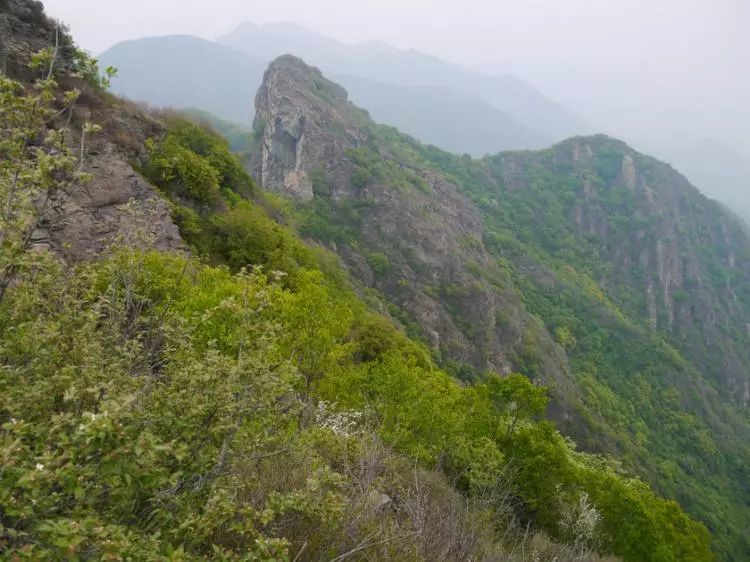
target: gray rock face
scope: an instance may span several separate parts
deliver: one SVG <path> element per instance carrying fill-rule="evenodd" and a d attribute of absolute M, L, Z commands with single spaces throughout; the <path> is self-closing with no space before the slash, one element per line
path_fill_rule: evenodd
<path fill-rule="evenodd" d="M 563 389 L 570 385 L 565 356 L 543 328 L 524 309 L 512 287 L 482 243 L 484 224 L 475 206 L 450 182 L 428 167 L 416 167 L 393 152 L 393 147 L 380 139 L 368 114 L 349 103 L 346 92 L 295 57 L 285 56 L 271 63 L 256 99 L 256 130 L 263 130 L 262 146 L 253 159 L 255 174 L 265 188 L 305 203 L 317 197 L 328 201 L 334 214 L 346 207 L 359 208 L 356 230 L 357 243 L 337 242 L 334 248 L 360 282 L 381 292 L 392 303 L 408 313 L 412 322 L 418 325 L 426 342 L 446 361 L 473 366 L 476 370 L 508 373 L 518 367 L 516 358 L 532 333 L 543 358 L 540 370 L 545 383 Z M 378 170 L 365 178 L 356 179 L 363 166 L 361 158 L 368 158 Z M 373 254 L 387 257 L 388 266 L 376 271 L 371 264 Z"/>
<path fill-rule="evenodd" d="M 313 199 L 313 176 L 315 172 L 322 172 L 339 180 L 345 179 L 337 175 L 338 164 L 347 149 L 358 146 L 366 140 L 366 133 L 346 125 L 354 114 L 366 115 L 349 104 L 346 90 L 324 78 L 319 70 L 307 66 L 298 58 L 288 55 L 275 60 L 269 67 L 256 97 L 256 116 L 253 124 L 256 131 L 263 131 L 261 148 L 253 160 L 255 175 L 266 189 L 276 191 L 295 199 L 304 201 Z"/>
<path fill-rule="evenodd" d="M 141 163 L 146 159 L 145 141 L 150 138 L 161 138 L 165 133 L 163 126 L 138 108 L 126 102 L 102 103 L 95 97 L 84 96 L 74 112 L 74 122 L 80 125 L 85 122 L 98 123 L 102 128 L 102 132 L 88 139 L 84 162 L 85 170 L 92 175 L 91 181 L 65 195 L 49 216 L 49 246 L 70 261 L 93 258 L 123 245 L 167 251 L 186 251 L 187 247 L 181 239 L 177 226 L 172 222 L 169 206 L 154 187 L 147 182 L 133 167 L 132 163 Z M 74 143 L 79 143 L 78 128 L 74 127 Z"/>
<path fill-rule="evenodd" d="M 146 247 L 167 251 L 183 249 L 184 245 L 177 228 L 172 222 L 168 205 L 143 178 L 115 154 L 104 154 L 91 157 L 87 167 L 93 176 L 91 181 L 77 189 L 62 196 L 49 214 L 44 228 L 35 232 L 35 245 L 47 247 L 72 262 L 96 258 L 121 246 Z"/>
<path fill-rule="evenodd" d="M 64 90 L 76 88 L 82 91 L 69 122 L 51 123 L 55 127 L 69 128 L 68 140 L 73 150 L 78 150 L 82 128 L 86 122 L 99 124 L 103 131 L 85 142 L 84 170 L 92 175 L 91 181 L 59 195 L 51 205 L 39 228 L 33 233 L 32 242 L 35 247 L 51 249 L 70 262 L 95 258 L 122 245 L 152 248 L 168 251 L 185 251 L 186 247 L 171 219 L 169 207 L 154 188 L 134 170 L 130 162 L 142 160 L 145 156 L 144 144 L 147 138 L 160 137 L 165 133 L 163 127 L 135 106 L 115 99 L 104 100 L 102 94 L 68 73 L 73 42 L 60 26 L 45 16 L 41 3 L 28 0 L 0 0 L 0 69 L 23 83 L 33 80 L 27 66 L 32 53 L 57 45 L 56 67 L 58 80 Z"/>
<path fill-rule="evenodd" d="M 501 178 L 505 191 L 519 191 L 531 187 L 534 170 L 547 170 L 556 174 L 558 182 L 579 186 L 576 195 L 566 207 L 575 235 L 601 243 L 598 260 L 610 265 L 596 280 L 600 288 L 616 302 L 629 303 L 635 316 L 655 332 L 668 338 L 671 344 L 735 404 L 747 407 L 750 387 L 750 342 L 745 327 L 750 315 L 750 241 L 743 225 L 717 204 L 708 200 L 680 174 L 666 164 L 638 153 L 623 143 L 603 136 L 570 139 L 546 151 L 505 153 L 490 158 L 495 176 Z M 594 179 L 602 173 L 608 174 L 608 180 Z M 618 198 L 611 197 L 618 190 Z"/>
<path fill-rule="evenodd" d="M 73 43 L 66 31 L 58 23 L 45 16 L 41 2 L 30 0 L 0 0 L 0 72 L 19 78 L 29 78 L 29 72 L 27 66 L 32 54 L 48 47 L 58 46 L 57 68 L 61 72 L 70 66 Z"/>

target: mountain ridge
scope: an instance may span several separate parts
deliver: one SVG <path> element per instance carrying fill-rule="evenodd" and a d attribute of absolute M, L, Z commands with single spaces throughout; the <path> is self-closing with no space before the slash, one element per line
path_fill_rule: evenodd
<path fill-rule="evenodd" d="M 568 255 L 569 270 L 560 270 L 544 240 L 526 240 L 527 232 L 504 233 L 496 196 L 515 218 L 504 227 L 525 226 L 527 213 L 515 198 L 544 185 L 545 177 L 527 177 L 531 168 L 546 169 L 562 180 L 573 151 L 605 181 L 624 158 L 590 139 L 552 151 L 506 155 L 501 162 L 448 155 L 380 125 L 348 101 L 345 90 L 292 56 L 271 64 L 257 96 L 254 161 L 264 181 L 297 203 L 261 192 L 220 135 L 195 123 L 206 119 L 240 139 L 247 133 L 202 112 L 147 111 L 108 94 L 95 62 L 71 43 L 66 65 L 54 66 L 59 28 L 32 0 L 0 0 L 0 27 L 19 14 L 35 41 L 21 42 L 24 59 L 40 48 L 49 68 L 0 79 L 1 140 L 0 190 L 13 211 L 1 214 L 0 293 L 0 458 L 0 544 L 10 558 L 59 559 L 63 558 L 334 560 L 361 554 L 376 560 L 544 560 L 602 562 L 615 554 L 630 562 L 711 561 L 708 530 L 607 457 L 581 452 L 544 417 L 548 391 L 512 369 L 555 383 L 558 418 L 616 426 L 607 409 L 589 408 L 590 393 L 564 396 L 570 382 L 581 383 L 575 349 L 592 345 L 584 330 L 604 318 L 610 333 L 641 358 L 655 350 L 638 326 L 623 334 L 624 314 L 584 282 L 593 272 Z M 671 420 L 685 395 L 645 371 L 638 411 L 650 408 L 672 425 L 657 457 L 635 456 L 658 468 L 681 451 L 680 463 L 694 463 L 696 447 L 724 475 L 711 437 L 685 427 L 686 413 Z M 562 280 L 598 299 L 583 301 L 592 321 L 551 326 L 538 291 Z M 64 244 L 37 244 L 36 230 L 48 228 L 57 237 L 61 225 L 84 234 Z M 436 316 L 437 342 L 411 341 Z M 621 444 L 624 463 L 634 451 L 616 435 L 599 446 L 610 451 Z M 685 366 L 676 352 L 655 357 L 662 369 Z M 358 278 L 351 277 L 316 239 L 341 254 Z M 591 185 L 591 195 L 618 190 L 617 181 Z M 450 368 L 473 364 L 476 368 L 453 369 L 463 384 L 438 367 L 436 359 Z M 562 243 L 553 221 L 536 221 Z M 518 191 L 491 182 L 511 177 Z M 646 426 L 644 440 L 664 436 Z M 608 436 L 592 424 L 591 438 Z M 696 376 L 689 368 L 668 375 Z M 52 209 L 35 203 L 53 197 Z M 492 366 L 504 375 L 480 372 Z"/>
<path fill-rule="evenodd" d="M 109 49 L 99 57 L 101 64 L 118 68 L 120 78 L 113 79 L 113 91 L 135 101 L 182 109 L 196 107 L 236 123 L 248 123 L 252 116 L 252 108 L 246 103 L 257 91 L 264 64 L 239 51 L 191 35 L 172 35 L 164 37 L 152 37 L 122 42 Z"/>
<path fill-rule="evenodd" d="M 298 200 L 302 233 L 336 250 L 356 277 L 409 316 L 400 319 L 430 344 L 437 358 L 457 374 L 471 379 L 485 370 L 517 370 L 550 385 L 556 395 L 558 423 L 587 450 L 614 452 L 664 493 L 678 498 L 722 538 L 722 552 L 749 552 L 742 530 L 749 490 L 743 486 L 750 428 L 744 418 L 748 379 L 747 333 L 743 323 L 748 314 L 750 273 L 745 266 L 750 244 L 740 223 L 704 196 L 674 169 L 605 135 L 572 138 L 540 151 L 505 152 L 479 160 L 447 154 L 371 122 L 366 113 L 351 105 L 342 89 L 295 57 L 285 56 L 270 65 L 257 98 L 256 128 L 264 137 L 253 163 L 263 187 Z M 717 493 L 731 517 L 706 507 Z M 444 234 L 432 230 L 442 224 Z"/>
<path fill-rule="evenodd" d="M 220 43 L 251 53 L 263 52 L 268 60 L 290 52 L 297 54 L 304 53 L 307 60 L 330 75 L 358 75 L 363 64 L 367 70 L 363 77 L 397 85 L 412 86 L 427 85 L 448 87 L 461 94 L 480 98 L 530 128 L 558 140 L 587 129 L 586 124 L 576 115 L 549 99 L 515 76 L 485 76 L 458 65 L 444 61 L 438 57 L 415 50 L 401 50 L 396 48 L 386 51 L 376 49 L 372 52 L 362 51 L 361 45 L 350 46 L 293 24 L 280 24 L 275 27 L 284 31 L 278 35 L 265 32 L 270 28 L 262 26 L 241 26 L 219 39 Z M 296 48 L 288 48 L 286 37 Z"/>
<path fill-rule="evenodd" d="M 218 42 L 208 46 L 201 38 L 195 40 L 206 52 L 184 52 L 171 45 L 175 40 L 166 36 L 162 47 L 152 38 L 121 43 L 101 54 L 101 64 L 119 67 L 119 78 L 114 81 L 115 91 L 132 99 L 180 108 L 196 107 L 242 124 L 248 124 L 253 105 L 246 102 L 259 87 L 265 65 L 273 56 L 311 50 L 310 44 L 323 43 L 319 64 L 337 66 L 336 77 L 349 76 L 352 88 L 359 91 L 363 102 L 378 107 L 383 118 L 430 143 L 449 149 L 458 148 L 453 138 L 475 138 L 471 145 L 460 151 L 481 154 L 495 152 L 501 149 L 538 147 L 566 135 L 557 130 L 544 132 L 564 111 L 516 78 L 480 78 L 493 92 L 494 100 L 483 100 L 474 86 L 461 87 L 461 82 L 474 75 L 469 71 L 431 56 L 380 45 L 351 47 L 311 32 L 303 34 L 288 32 L 276 35 L 266 27 L 249 24 L 238 29 L 262 34 L 243 50 L 237 41 L 223 40 L 222 46 L 232 49 L 231 53 L 217 50 Z M 422 100 L 427 93 L 433 101 L 431 106 L 442 110 L 443 120 L 435 121 L 413 92 L 420 87 Z M 565 132 L 580 131 L 582 122 L 568 117 Z M 383 92 L 377 104 L 369 86 L 378 85 Z M 206 61 L 213 56 L 215 68 L 207 70 L 208 64 L 195 64 L 194 58 Z M 254 60 L 241 62 L 236 60 L 237 51 L 243 51 Z M 411 79 L 422 72 L 419 67 L 427 68 L 427 77 L 417 80 Z M 222 84 L 218 91 L 210 98 L 212 84 Z M 442 76 L 447 70 L 454 76 L 447 80 Z M 243 96 L 227 96 L 232 91 L 242 92 Z M 530 108 L 525 107 L 526 100 L 534 100 Z M 389 74 L 389 66 L 396 70 L 396 75 Z M 408 101 L 408 113 L 401 106 Z M 159 54 L 150 58 L 145 52 Z M 365 79 L 368 83 L 356 88 Z M 238 73 L 237 68 L 249 69 Z M 399 76 L 408 78 L 399 82 Z"/>

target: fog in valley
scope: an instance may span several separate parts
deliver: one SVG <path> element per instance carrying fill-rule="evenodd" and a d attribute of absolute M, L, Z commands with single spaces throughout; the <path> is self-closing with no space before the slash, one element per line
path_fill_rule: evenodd
<path fill-rule="evenodd" d="M 322 68 L 327 74 L 347 87 L 354 101 L 370 110 L 377 120 L 395 125 L 421 139 L 452 151 L 479 154 L 513 148 L 538 148 L 573 134 L 607 133 L 672 164 L 706 193 L 729 204 L 736 211 L 750 217 L 750 34 L 750 4 L 744 0 L 637 0 L 626 2 L 587 0 L 513 2 L 489 0 L 365 0 L 354 4 L 344 0 L 258 2 L 238 0 L 184 1 L 47 0 L 47 11 L 69 24 L 80 45 L 97 55 L 124 40 L 178 34 L 193 35 L 240 50 L 259 63 L 250 70 L 235 62 L 226 69 L 227 84 L 246 82 L 247 93 L 257 86 L 260 72 L 271 58 L 288 50 Z M 250 126 L 251 96 L 245 113 L 222 115 Z M 421 57 L 415 50 L 455 64 L 448 70 L 432 57 Z M 165 101 L 178 105 L 197 102 L 166 97 Z M 216 108 L 227 107 L 227 100 L 212 99 Z M 481 75 L 499 77 L 503 82 L 482 81 Z M 238 87 L 236 104 L 249 95 Z M 253 22 L 235 33 L 227 36 L 243 22 Z M 126 71 L 118 80 L 127 85 Z M 213 110 L 208 101 L 200 109 Z"/>

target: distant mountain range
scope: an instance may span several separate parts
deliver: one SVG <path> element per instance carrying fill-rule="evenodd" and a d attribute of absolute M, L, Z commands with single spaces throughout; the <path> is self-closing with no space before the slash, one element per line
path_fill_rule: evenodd
<path fill-rule="evenodd" d="M 334 77 L 350 90 L 353 101 L 371 110 L 376 120 L 393 125 L 425 142 L 456 152 L 478 155 L 511 149 L 539 148 L 572 135 L 588 132 L 588 127 L 580 118 L 513 76 L 487 77 L 423 53 L 400 50 L 380 42 L 347 45 L 289 23 L 258 25 L 244 23 L 231 33 L 214 42 L 190 36 L 165 36 L 121 42 L 100 55 L 101 64 L 118 67 L 119 75 L 114 84 L 114 91 L 129 98 L 161 106 L 200 108 L 224 119 L 247 125 L 252 119 L 254 98 L 267 62 L 284 53 L 299 54 Z"/>
<path fill-rule="evenodd" d="M 506 150 L 541 148 L 572 136 L 595 132 L 584 120 L 511 74 L 498 77 L 487 76 L 414 50 L 405 51 L 378 41 L 351 45 L 326 37 L 292 23 L 256 24 L 244 23 L 215 42 L 191 36 L 164 36 L 121 42 L 100 55 L 101 64 L 116 66 L 120 72 L 112 87 L 117 94 L 154 105 L 201 109 L 223 119 L 249 128 L 254 114 L 253 102 L 267 64 L 281 54 L 290 53 L 302 56 L 348 89 L 353 102 L 368 109 L 375 121 L 392 125 L 422 141 L 448 151 L 479 156 Z M 746 158 L 718 142 L 688 139 L 680 146 L 645 146 L 672 164 L 708 195 L 724 202 L 737 214 L 750 221 L 750 164 Z"/>
<path fill-rule="evenodd" d="M 496 77 L 487 76 L 414 50 L 400 50 L 382 42 L 370 42 L 353 45 L 348 45 L 317 34 L 291 23 L 281 23 L 258 26 L 250 23 L 243 23 L 232 32 L 217 41 L 221 44 L 241 50 L 260 60 L 269 61 L 285 53 L 297 54 L 338 80 L 343 76 L 353 76 L 400 86 L 438 86 L 485 102 L 500 110 L 523 126 L 543 134 L 555 141 L 589 130 L 585 122 L 572 112 L 549 99 L 529 85 L 512 75 Z M 360 103 L 355 96 L 352 101 Z M 346 80 L 341 81 L 347 87 Z"/>
<path fill-rule="evenodd" d="M 211 113 L 221 118 L 241 124 L 249 124 L 253 117 L 253 101 L 266 65 L 239 51 L 194 36 L 176 35 L 120 42 L 98 57 L 103 66 L 112 65 L 118 69 L 118 77 L 113 80 L 113 91 L 130 99 L 155 105 L 179 108 L 197 108 Z"/>

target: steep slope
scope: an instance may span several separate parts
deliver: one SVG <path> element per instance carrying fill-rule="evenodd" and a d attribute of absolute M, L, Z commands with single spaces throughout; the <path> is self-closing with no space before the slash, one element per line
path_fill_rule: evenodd
<path fill-rule="evenodd" d="M 552 214 L 559 209 L 547 209 L 547 215 L 558 230 L 522 231 L 522 224 L 517 230 L 519 239 L 546 252 L 549 259 L 582 268 L 624 312 L 662 334 L 721 389 L 723 394 L 744 408 L 750 399 L 750 342 L 746 328 L 750 315 L 750 240 L 739 222 L 715 203 L 702 196 L 686 179 L 667 165 L 633 151 L 624 144 L 605 137 L 569 140 L 544 153 L 528 155 L 520 154 L 501 155 L 488 160 L 490 173 L 498 177 L 497 186 L 523 193 L 521 197 L 539 213 L 543 212 L 542 202 L 531 195 L 535 189 L 557 193 L 561 203 L 558 217 Z M 486 196 L 493 192 L 486 188 L 480 191 Z"/>
<path fill-rule="evenodd" d="M 308 246 L 272 217 L 284 217 L 284 206 L 259 192 L 222 137 L 171 111 L 149 115 L 107 94 L 96 67 L 31 0 L 0 1 L 0 20 L 25 23 L 10 40 L 12 68 L 20 69 L 37 46 L 46 50 L 34 58 L 62 64 L 20 72 L 19 81 L 0 74 L 0 207 L 0 459 L 0 546 L 3 558 L 41 560 L 93 559 L 172 560 L 341 560 L 355 555 L 370 560 L 603 562 L 613 552 L 628 561 L 710 561 L 708 531 L 642 483 L 624 476 L 612 460 L 579 453 L 543 418 L 547 392 L 521 375 L 490 376 L 474 385 L 463 385 L 435 366 L 425 347 L 407 338 L 387 318 L 371 311 L 381 301 L 370 292 L 362 302 L 335 257 L 314 245 Z M 97 245 L 80 235 L 69 240 L 82 253 L 70 255 L 66 244 L 44 248 L 30 242 L 26 233 L 84 221 L 109 242 Z M 470 238 L 478 214 L 439 177 L 435 178 L 439 214 L 454 213 Z M 162 241 L 175 226 L 148 211 L 168 208 L 195 255 Z M 316 75 L 304 85 L 334 104 L 343 100 L 342 91 Z M 69 203 L 85 192 L 113 203 L 104 216 Z M 273 122 L 282 146 L 268 158 L 289 157 L 283 122 Z M 356 119 L 363 115 L 343 104 L 342 113 Z M 302 121 L 300 133 L 324 133 Z M 357 135 L 339 131 L 341 145 Z M 306 142 L 301 158 L 316 150 Z M 64 44 L 71 57 L 53 48 Z M 305 186 L 301 167 L 296 186 Z M 50 196 L 54 214 L 45 214 Z M 129 193 L 128 204 L 114 204 Z"/>
<path fill-rule="evenodd" d="M 118 70 L 118 76 L 113 82 L 113 91 L 132 100 L 159 106 L 167 106 L 180 109 L 195 108 L 207 111 L 221 118 L 241 124 L 250 124 L 254 108 L 248 102 L 256 92 L 265 66 L 251 57 L 233 49 L 192 36 L 168 36 L 141 39 L 119 43 L 100 55 L 99 59 L 102 66 L 115 66 Z"/>
<path fill-rule="evenodd" d="M 45 15 L 40 4 L 23 0 L 8 0 L 0 4 L 0 26 L 5 32 L 0 38 L 1 62 L 9 77 L 27 81 L 37 79 L 28 66 L 32 56 L 43 49 L 57 45 L 57 57 L 53 69 L 60 79 L 62 88 L 79 90 L 80 94 L 70 115 L 61 112 L 50 124 L 70 128 L 70 144 L 83 151 L 78 155 L 90 178 L 88 182 L 74 190 L 59 193 L 48 204 L 45 214 L 29 240 L 35 248 L 50 248 L 71 262 L 94 257 L 134 236 L 134 230 L 145 222 L 150 245 L 161 250 L 175 250 L 185 248 L 178 230 L 171 220 L 169 207 L 158 195 L 157 191 L 136 172 L 132 165 L 146 158 L 145 139 L 164 135 L 164 126 L 131 104 L 104 95 L 86 79 L 80 52 L 65 31 Z M 102 128 L 100 132 L 82 139 L 88 123 Z"/>
<path fill-rule="evenodd" d="M 409 313 L 433 348 L 443 356 L 480 372 L 491 370 L 509 374 L 518 342 L 527 337 L 543 350 L 543 380 L 566 387 L 566 368 L 560 352 L 532 317 L 525 313 L 506 275 L 482 246 L 483 222 L 478 212 L 458 190 L 440 174 L 414 165 L 390 151 L 390 146 L 371 131 L 372 123 L 366 113 L 349 103 L 346 91 L 294 57 L 286 55 L 273 62 L 256 97 L 256 130 L 263 131 L 261 147 L 253 156 L 252 168 L 263 187 L 312 204 L 302 231 L 337 245 L 338 251 L 364 281 L 389 295 L 393 303 Z M 502 332 L 495 328 L 501 320 L 507 327 Z"/>
<path fill-rule="evenodd" d="M 749 522 L 747 389 L 748 373 L 748 238 L 741 226 L 716 204 L 706 199 L 672 168 L 605 137 L 577 138 L 540 152 L 507 153 L 481 160 L 450 155 L 375 124 L 348 101 L 346 92 L 297 59 L 284 56 L 270 65 L 256 99 L 256 131 L 264 133 L 261 148 L 254 156 L 254 170 L 263 186 L 297 200 L 301 232 L 335 248 L 357 278 L 389 299 L 391 313 L 426 340 L 440 360 L 459 374 L 517 370 L 553 385 L 560 410 L 553 412 L 563 428 L 587 449 L 615 452 L 634 470 L 707 523 L 716 538 L 716 551 L 726 560 L 743 559 L 750 551 L 744 530 Z"/>
<path fill-rule="evenodd" d="M 607 410 L 609 419 L 604 441 L 624 446 L 641 473 L 704 520 L 719 537 L 719 552 L 729 560 L 746 558 L 749 493 L 747 472 L 750 432 L 747 415 L 749 278 L 747 260 L 750 244 L 744 227 L 720 206 L 704 197 L 672 168 L 603 136 L 570 140 L 540 153 L 503 154 L 474 164 L 432 153 L 431 162 L 463 178 L 462 185 L 481 209 L 495 244 L 494 254 L 514 264 L 518 286 L 531 312 L 542 317 L 550 329 L 570 330 L 573 337 L 567 354 L 590 407 Z M 539 268 L 553 272 L 556 280 L 551 282 L 548 274 L 539 275 Z"/>

